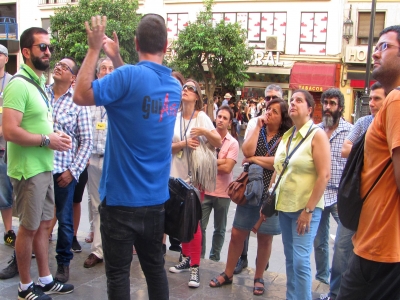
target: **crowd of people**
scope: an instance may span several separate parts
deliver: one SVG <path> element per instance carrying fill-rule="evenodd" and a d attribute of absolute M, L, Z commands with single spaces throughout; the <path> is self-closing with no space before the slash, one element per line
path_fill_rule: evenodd
<path fill-rule="evenodd" d="M 24 63 L 14 77 L 5 72 L 8 49 L 0 44 L 0 125 L 0 207 L 5 230 L 4 243 L 16 249 L 12 259 L 0 273 L 0 279 L 8 279 L 19 273 L 18 299 L 51 299 L 49 294 L 71 294 L 75 287 L 69 283 L 69 268 L 73 253 L 82 251 L 77 238 L 83 192 L 87 184 L 91 228 L 86 241 L 92 243 L 90 252 L 82 267 L 91 268 L 104 261 L 108 299 L 130 299 L 130 269 L 133 252 L 137 253 L 147 283 L 149 299 L 169 299 L 169 288 L 164 262 L 166 250 L 164 230 L 165 211 L 164 204 L 169 198 L 168 183 L 170 176 L 179 178 L 201 190 L 202 218 L 191 241 L 182 243 L 172 237 L 170 250 L 181 252 L 178 263 L 167 270 L 172 273 L 190 272 L 188 287 L 200 287 L 200 260 L 208 255 L 209 260 L 219 261 L 226 230 L 230 201 L 226 188 L 233 180 L 233 169 L 236 164 L 249 164 L 248 171 L 259 182 L 250 186 L 246 204 L 236 207 L 225 270 L 208 282 L 211 289 L 234 283 L 234 276 L 248 266 L 247 258 L 249 234 L 256 227 L 257 255 L 253 294 L 260 297 L 265 291 L 263 275 L 271 258 L 273 236 L 282 234 L 287 280 L 286 299 L 312 299 L 310 253 L 315 252 L 316 280 L 330 285 L 330 292 L 320 299 L 400 299 L 400 268 L 400 167 L 400 121 L 397 116 L 400 109 L 400 35 L 400 26 L 392 26 L 383 30 L 375 48 L 373 77 L 379 81 L 371 87 L 370 100 L 371 115 L 359 119 L 354 126 L 343 119 L 344 97 L 339 88 L 328 89 L 321 94 L 322 123 L 314 124 L 312 119 L 315 107 L 313 96 L 306 90 L 295 90 L 288 101 L 283 100 L 282 88 L 273 84 L 266 87 L 264 98 L 244 104 L 226 93 L 220 106 L 218 96 L 214 97 L 213 119 L 205 113 L 201 88 L 198 82 L 162 65 L 167 45 L 167 31 L 164 18 L 155 14 L 143 15 L 136 31 L 135 45 L 140 61 L 135 65 L 125 65 L 119 52 L 118 35 L 114 32 L 111 38 L 105 35 L 107 18 L 98 16 L 85 23 L 89 48 L 81 67 L 71 56 L 56 62 L 52 74 L 54 83 L 45 87 L 44 72 L 49 68 L 51 56 L 50 36 L 44 29 L 33 27 L 24 31 L 19 40 Z M 361 174 L 361 194 L 366 195 L 357 232 L 352 231 L 341 224 L 337 204 L 339 182 L 353 144 L 366 132 L 364 165 Z M 56 273 L 51 275 L 48 259 L 49 243 L 57 220 Z M 261 213 L 263 203 L 275 186 L 277 214 L 267 218 Z M 338 225 L 332 264 L 329 260 L 329 227 L 330 215 Z M 214 229 L 210 253 L 206 254 L 206 230 L 212 210 Z M 242 146 L 244 161 L 239 161 L 239 135 L 243 124 L 247 125 Z M 31 260 L 34 255 L 38 266 L 38 280 L 34 284 L 30 270 Z M 17 234 L 12 229 L 12 205 L 20 219 Z M 383 169 L 382 178 L 368 190 Z M 107 56 L 99 57 L 102 50 Z"/>

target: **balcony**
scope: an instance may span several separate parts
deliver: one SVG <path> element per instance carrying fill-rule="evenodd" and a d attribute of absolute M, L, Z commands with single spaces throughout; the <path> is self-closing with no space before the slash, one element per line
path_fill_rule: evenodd
<path fill-rule="evenodd" d="M 9 53 L 19 52 L 18 30 L 18 25 L 15 18 L 7 17 L 0 17 L 0 44 L 1 44 L 8 48 Z"/>
<path fill-rule="evenodd" d="M 39 5 L 54 4 L 62 4 L 75 3 L 79 2 L 79 0 L 39 0 Z"/>

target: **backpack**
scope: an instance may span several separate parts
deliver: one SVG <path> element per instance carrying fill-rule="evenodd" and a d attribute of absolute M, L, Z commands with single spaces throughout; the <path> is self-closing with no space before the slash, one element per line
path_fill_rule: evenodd
<path fill-rule="evenodd" d="M 391 158 L 388 162 L 364 197 L 362 199 L 360 193 L 361 179 L 361 175 L 364 159 L 364 148 L 366 131 L 353 145 L 345 166 L 339 185 L 337 203 L 339 219 L 343 226 L 353 231 L 357 230 L 363 203 L 391 162 Z"/>

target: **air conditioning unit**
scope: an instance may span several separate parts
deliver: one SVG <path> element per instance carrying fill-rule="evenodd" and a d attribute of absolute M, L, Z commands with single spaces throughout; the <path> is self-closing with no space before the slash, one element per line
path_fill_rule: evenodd
<path fill-rule="evenodd" d="M 284 51 L 284 41 L 282 37 L 274 36 L 266 36 L 265 45 L 265 50 L 268 51 Z"/>

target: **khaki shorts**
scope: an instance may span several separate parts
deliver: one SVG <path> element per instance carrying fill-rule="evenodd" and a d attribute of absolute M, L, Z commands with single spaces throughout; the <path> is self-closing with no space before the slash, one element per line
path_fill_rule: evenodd
<path fill-rule="evenodd" d="M 14 178 L 10 178 L 12 183 L 15 196 L 15 200 L 16 208 L 19 219 L 20 225 L 29 230 L 38 230 L 41 221 L 45 221 L 52 220 L 54 216 L 54 184 L 52 172 L 46 172 L 40 173 L 30 178 L 18 180 Z"/>

